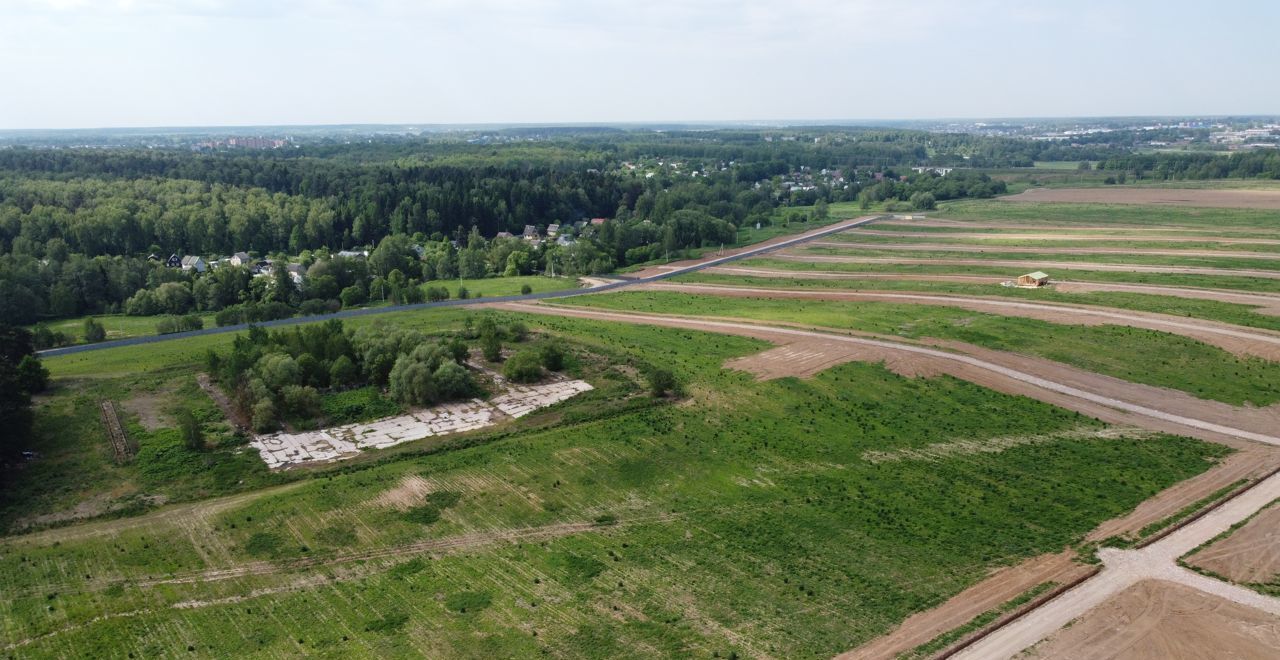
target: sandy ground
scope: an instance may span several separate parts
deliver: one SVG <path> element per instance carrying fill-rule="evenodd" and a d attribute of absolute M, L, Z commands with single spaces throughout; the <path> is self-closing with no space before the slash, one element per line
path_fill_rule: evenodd
<path fill-rule="evenodd" d="M 1166 296 L 1190 299 L 1197 299 L 1252 306 L 1260 313 L 1270 315 L 1280 315 L 1280 294 L 1252 293 L 1216 289 L 1102 282 L 1068 281 L 1052 280 L 1054 290 L 1066 293 L 1118 292 Z M 1010 278 L 990 276 L 960 275 L 922 275 L 907 273 L 866 273 L 831 271 L 795 271 L 789 270 L 724 266 L 709 268 L 706 272 L 716 274 L 804 280 L 813 279 L 885 280 L 977 284 L 998 284 Z"/>
<path fill-rule="evenodd" d="M 997 198 L 1005 202 L 1081 203 L 1122 204 L 1266 209 L 1280 209 L 1280 190 L 1232 189 L 1187 189 L 1132 187 L 1104 187 L 1100 188 L 1033 188 L 1016 195 Z"/>
<path fill-rule="evenodd" d="M 1184 527 L 1141 550 L 1123 550 L 1104 548 L 1097 553 L 1105 566 L 1101 573 L 970 646 L 954 657 L 974 660 L 1012 657 L 1056 632 L 1078 617 L 1104 604 L 1114 596 L 1145 580 L 1168 580 L 1222 598 L 1257 612 L 1254 616 L 1269 615 L 1272 622 L 1280 613 L 1280 599 L 1268 597 L 1246 588 L 1218 581 L 1179 567 L 1174 562 L 1177 558 L 1250 516 L 1280 495 L 1280 474 L 1276 474 Z M 1277 646 L 1273 643 L 1267 646 L 1274 658 Z M 1076 653 L 1077 649 L 1066 647 L 1063 652 Z"/>
<path fill-rule="evenodd" d="M 755 253 L 769 250 L 779 246 L 805 242 L 813 238 L 841 232 L 853 228 L 878 217 L 873 215 L 840 221 L 794 235 L 776 237 L 762 242 L 743 247 L 711 252 L 697 259 L 679 261 L 659 266 L 652 266 L 628 275 L 628 279 L 641 279 L 687 269 L 735 255 Z"/>
<path fill-rule="evenodd" d="M 1037 232 L 1027 233 L 937 232 L 923 232 L 860 229 L 856 231 L 856 235 L 863 235 L 918 239 L 923 238 L 937 238 L 962 239 L 977 242 L 999 240 L 1023 240 L 1034 241 L 1045 240 L 1068 241 L 1121 241 L 1182 242 L 1275 245 L 1280 244 L 1280 239 L 1240 237 L 1194 236 L 1173 236 L 1147 235 L 1129 236 L 1120 234 L 1052 233 Z"/>
<path fill-rule="evenodd" d="M 844 256 L 784 253 L 770 255 L 770 258 L 815 263 L 875 264 L 880 263 L 912 265 L 984 266 L 1016 269 L 1022 272 L 1010 272 L 1010 278 L 1032 269 L 1058 269 L 1121 272 L 1164 273 L 1251 277 L 1267 279 L 1280 279 L 1280 271 L 1253 269 L 1233 269 L 1206 267 L 1162 266 L 1158 265 L 1032 260 L 972 259 L 934 259 Z"/>
<path fill-rule="evenodd" d="M 897 292 L 778 289 L 701 284 L 681 284 L 656 283 L 643 285 L 648 289 L 737 297 L 916 304 L 955 307 L 977 312 L 1033 319 L 1059 324 L 1086 325 L 1110 324 L 1160 331 L 1192 338 L 1236 354 L 1280 361 L 1280 334 L 1212 321 L 1091 306 L 1019 301 L 1005 298 L 988 298 L 939 294 L 920 294 Z"/>
<path fill-rule="evenodd" d="M 1273 581 L 1280 577 L 1280 505 L 1273 505 L 1228 536 L 1187 559 L 1188 563 L 1211 571 L 1239 583 L 1263 583 Z"/>
<path fill-rule="evenodd" d="M 1125 247 L 1043 247 L 987 246 L 941 243 L 863 243 L 852 241 L 815 241 L 808 244 L 815 247 L 849 249 L 902 251 L 920 251 L 978 253 L 992 252 L 1014 254 L 1124 254 L 1154 256 L 1231 258 L 1269 260 L 1280 260 L 1280 253 L 1218 250 L 1209 250 L 1198 248 L 1174 249 L 1131 248 Z"/>
<path fill-rule="evenodd" d="M 1280 618 L 1171 582 L 1150 579 L 1129 587 L 1032 650 L 1028 657 L 1050 659 L 1085 658 L 1143 660 L 1192 659 L 1211 660 L 1221 658 L 1254 659 L 1275 658 L 1280 645 Z"/>

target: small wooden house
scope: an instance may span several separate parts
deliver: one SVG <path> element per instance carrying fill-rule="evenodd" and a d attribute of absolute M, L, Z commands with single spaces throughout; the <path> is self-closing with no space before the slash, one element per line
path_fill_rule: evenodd
<path fill-rule="evenodd" d="M 1017 285 L 1020 287 L 1042 287 L 1049 283 L 1049 275 L 1040 271 L 1037 271 L 1017 277 Z"/>

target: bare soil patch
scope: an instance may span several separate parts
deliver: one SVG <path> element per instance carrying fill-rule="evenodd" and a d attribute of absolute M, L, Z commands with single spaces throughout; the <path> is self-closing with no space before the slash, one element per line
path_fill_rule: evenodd
<path fill-rule="evenodd" d="M 1190 557 L 1188 563 L 1211 571 L 1240 584 L 1272 582 L 1280 575 L 1280 505 L 1273 504 L 1230 535 Z"/>
<path fill-rule="evenodd" d="M 140 424 L 148 431 L 154 431 L 171 426 L 172 422 L 164 409 L 170 404 L 170 397 L 173 392 L 173 388 L 165 388 L 154 391 L 146 392 L 139 392 L 129 399 L 120 402 L 121 407 L 138 418 Z"/>
<path fill-rule="evenodd" d="M 997 198 L 1006 202 L 1057 203 L 1088 203 L 1179 206 L 1226 208 L 1280 209 L 1280 190 L 1230 189 L 1189 189 L 1134 187 L 1107 187 L 1103 188 L 1033 188 L 1018 194 Z"/>
<path fill-rule="evenodd" d="M 1084 226 L 1029 222 L 1006 222 L 972 221 L 929 218 L 909 221 L 891 220 L 876 223 L 877 227 L 888 229 L 911 226 L 940 228 L 1006 230 L 1042 231 L 1046 229 L 1061 230 L 1103 232 L 1121 230 L 1128 232 L 1195 233 L 1202 233 L 1210 231 L 1214 233 L 1265 233 L 1265 230 L 1243 227 L 1183 227 L 1119 224 Z M 911 235 L 922 236 L 934 235 L 932 233 L 924 234 L 914 232 Z"/>
<path fill-rule="evenodd" d="M 828 271 L 800 271 L 777 269 L 726 266 L 717 266 L 706 269 L 704 272 L 715 274 L 798 279 L 849 279 L 927 281 L 936 282 L 998 284 L 1010 278 L 1003 277 L 966 275 L 924 275 L 889 273 L 871 273 Z"/>
<path fill-rule="evenodd" d="M 1179 584 L 1157 580 L 1146 580 L 1130 587 L 1093 610 L 1030 651 L 1028 656 L 1038 658 L 1082 658 L 1147 660 L 1241 658 L 1274 658 L 1280 646 L 1280 618 Z"/>

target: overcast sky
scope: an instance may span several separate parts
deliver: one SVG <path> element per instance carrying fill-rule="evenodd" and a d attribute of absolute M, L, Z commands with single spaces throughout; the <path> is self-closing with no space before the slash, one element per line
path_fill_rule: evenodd
<path fill-rule="evenodd" d="M 1280 113 L 1280 1 L 1054 0 L 165 0 L 0 0 L 0 128 L 367 123 L 583 122 L 1068 116 Z"/>

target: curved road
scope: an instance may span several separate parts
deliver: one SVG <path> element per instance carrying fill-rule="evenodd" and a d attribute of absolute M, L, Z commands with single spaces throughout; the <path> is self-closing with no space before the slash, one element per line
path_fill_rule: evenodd
<path fill-rule="evenodd" d="M 622 288 L 657 281 L 774 251 L 871 223 L 888 216 L 877 215 L 845 220 L 789 238 L 767 241 L 761 244 L 740 249 L 726 256 L 688 262 L 663 273 L 641 278 L 629 279 L 592 288 L 509 296 L 482 298 L 345 310 L 330 314 L 289 318 L 252 324 L 241 324 L 163 335 L 151 335 L 90 344 L 63 347 L 38 351 L 39 357 L 52 357 L 119 347 L 153 343 L 198 336 L 218 334 L 247 330 L 252 325 L 263 327 L 276 327 L 307 323 L 337 318 L 349 318 L 403 311 L 507 302 L 533 301 L 552 298 L 562 298 Z"/>

